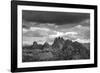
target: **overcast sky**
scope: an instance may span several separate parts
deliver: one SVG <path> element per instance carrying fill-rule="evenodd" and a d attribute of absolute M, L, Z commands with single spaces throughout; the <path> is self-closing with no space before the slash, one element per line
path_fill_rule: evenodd
<path fill-rule="evenodd" d="M 39 43 L 43 44 L 45 41 L 51 44 L 54 40 L 54 38 L 59 37 L 59 36 L 64 38 L 65 39 L 70 39 L 74 41 L 77 41 L 83 43 L 88 43 L 90 39 L 90 14 L 86 13 L 73 13 L 69 12 L 71 13 L 67 12 L 55 12 L 39 11 L 31 11 L 23 10 L 22 13 L 22 18 L 23 22 L 22 20 L 23 32 L 23 44 L 26 45 L 24 44 L 29 44 L 29 45 L 33 43 L 31 42 L 37 41 Z"/>

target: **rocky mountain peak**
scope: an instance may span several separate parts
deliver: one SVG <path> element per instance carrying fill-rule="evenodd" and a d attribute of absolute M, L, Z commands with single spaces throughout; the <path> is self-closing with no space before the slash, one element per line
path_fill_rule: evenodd
<path fill-rule="evenodd" d="M 64 42 L 65 42 L 63 38 L 59 37 L 57 39 L 56 37 L 52 46 L 54 48 L 56 48 L 61 49 L 63 46 Z"/>
<path fill-rule="evenodd" d="M 32 47 L 32 48 L 37 49 L 38 47 L 38 45 L 36 41 L 34 41 Z"/>
<path fill-rule="evenodd" d="M 47 42 L 45 42 L 43 46 L 45 48 L 51 47 L 50 46 L 48 42 Z"/>
<path fill-rule="evenodd" d="M 33 46 L 37 45 L 37 42 L 35 40 L 33 43 Z"/>

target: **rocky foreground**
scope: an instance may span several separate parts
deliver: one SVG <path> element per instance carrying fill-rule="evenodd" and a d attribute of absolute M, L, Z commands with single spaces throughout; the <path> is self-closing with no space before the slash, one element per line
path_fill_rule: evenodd
<path fill-rule="evenodd" d="M 33 45 L 29 46 L 23 46 L 22 53 L 22 61 L 24 62 L 28 62 L 43 61 L 49 61 L 64 60 L 74 60 L 85 59 L 89 59 L 90 57 L 90 52 L 89 43 L 87 44 L 88 46 L 89 47 L 85 46 L 86 44 L 85 42 L 85 45 L 81 43 L 77 42 L 78 41 L 73 42 L 70 40 L 64 40 L 63 38 L 59 37 L 57 38 L 55 38 L 54 43 L 51 45 L 49 45 L 46 41 L 43 45 L 41 44 L 37 44 L 37 42 L 33 42 Z"/>

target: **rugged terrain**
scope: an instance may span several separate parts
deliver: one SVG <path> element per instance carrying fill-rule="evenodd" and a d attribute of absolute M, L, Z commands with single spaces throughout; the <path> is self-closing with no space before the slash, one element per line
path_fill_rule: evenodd
<path fill-rule="evenodd" d="M 29 46 L 23 46 L 22 51 L 22 61 L 25 62 L 41 61 L 48 61 L 63 60 L 74 60 L 85 59 L 89 59 L 90 57 L 90 47 L 89 49 L 90 44 L 88 43 L 83 44 L 76 41 L 73 42 L 70 40 L 69 39 L 65 40 L 61 37 L 58 37 L 57 39 L 56 37 L 52 45 L 50 45 L 50 44 L 46 42 L 42 45 L 43 44 L 39 44 L 35 41 L 34 40 L 33 45 Z"/>

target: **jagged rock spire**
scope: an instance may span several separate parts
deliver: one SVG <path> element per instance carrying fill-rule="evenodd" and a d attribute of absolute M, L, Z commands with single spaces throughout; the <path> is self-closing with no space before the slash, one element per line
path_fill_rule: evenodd
<path fill-rule="evenodd" d="M 38 45 L 36 41 L 34 41 L 32 47 L 34 49 L 38 49 Z"/>
<path fill-rule="evenodd" d="M 49 42 L 45 42 L 43 46 L 43 48 L 47 48 L 51 46 L 47 43 Z"/>
<path fill-rule="evenodd" d="M 56 37 L 52 46 L 54 48 L 61 49 L 62 48 L 64 43 L 64 39 L 60 37 L 57 38 Z"/>
<path fill-rule="evenodd" d="M 33 43 L 33 46 L 37 45 L 37 42 L 35 40 Z"/>

